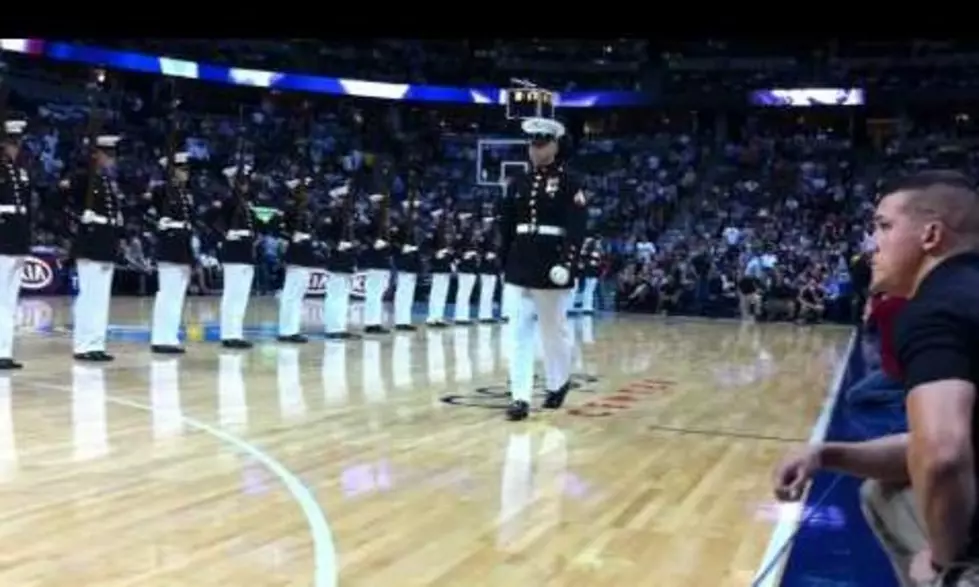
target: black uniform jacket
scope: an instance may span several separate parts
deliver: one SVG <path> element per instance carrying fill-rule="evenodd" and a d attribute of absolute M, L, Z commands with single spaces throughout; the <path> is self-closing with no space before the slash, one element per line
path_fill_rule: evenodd
<path fill-rule="evenodd" d="M 460 252 L 458 258 L 457 269 L 458 273 L 473 274 L 479 273 L 481 262 L 481 253 L 479 244 L 472 238 L 465 238 L 460 240 L 458 247 Z"/>
<path fill-rule="evenodd" d="M 31 189 L 27 170 L 19 166 L 4 155 L 0 153 L 0 255 L 25 255 L 30 252 L 31 238 Z"/>
<path fill-rule="evenodd" d="M 222 237 L 219 248 L 218 257 L 221 263 L 228 264 L 254 264 L 256 257 L 256 244 L 261 230 L 268 229 L 261 222 L 245 198 L 235 195 L 224 200 L 219 208 L 212 208 L 209 214 L 212 225 L 217 226 Z"/>
<path fill-rule="evenodd" d="M 279 222 L 279 232 L 281 237 L 287 241 L 287 245 L 284 259 L 286 264 L 300 267 L 313 268 L 317 267 L 321 264 L 316 253 L 316 246 L 317 236 L 314 227 L 312 214 L 308 208 L 302 205 L 294 203 L 283 214 Z"/>
<path fill-rule="evenodd" d="M 504 258 L 504 278 L 507 283 L 528 288 L 543 289 L 565 289 L 573 286 L 573 280 L 563 286 L 554 285 L 549 276 L 552 266 L 563 265 L 571 272 L 575 267 L 587 225 L 587 204 L 579 183 L 561 164 L 551 164 L 515 178 L 509 187 L 508 196 L 503 202 L 501 220 L 501 253 Z"/>
<path fill-rule="evenodd" d="M 188 265 L 195 263 L 192 243 L 195 223 L 195 213 L 193 200 L 186 188 L 174 186 L 167 190 L 163 185 L 152 191 L 152 202 L 155 213 L 154 217 L 157 240 L 155 255 L 158 262 Z"/>
<path fill-rule="evenodd" d="M 97 171 L 92 176 L 86 173 L 76 175 L 71 178 L 67 187 L 71 209 L 75 222 L 75 228 L 72 252 L 73 258 L 104 262 L 116 262 L 119 257 L 119 241 L 124 235 L 124 219 L 122 213 L 122 195 L 118 190 L 114 181 L 105 173 Z M 91 191 L 89 193 L 89 181 L 91 176 Z"/>
<path fill-rule="evenodd" d="M 420 247 L 416 244 L 414 236 L 410 227 L 402 227 L 392 239 L 396 248 L 394 256 L 394 265 L 397 271 L 405 273 L 411 273 L 418 274 L 421 270 L 421 256 Z"/>
<path fill-rule="evenodd" d="M 344 211 L 341 206 L 333 206 L 328 213 L 326 221 L 323 226 L 322 232 L 327 242 L 327 254 L 326 267 L 328 272 L 334 273 L 351 274 L 356 271 L 358 263 L 358 253 L 357 244 L 350 235 Z"/>
<path fill-rule="evenodd" d="M 429 257 L 430 272 L 434 274 L 439 273 L 452 273 L 455 260 L 455 252 L 448 243 L 446 238 L 442 235 L 441 230 L 426 240 L 426 252 Z"/>
<path fill-rule="evenodd" d="M 359 260 L 360 270 L 390 270 L 391 266 L 393 249 L 386 231 L 382 229 L 379 220 L 373 220 L 366 224 L 362 225 L 358 232 L 361 236 L 362 248 Z"/>

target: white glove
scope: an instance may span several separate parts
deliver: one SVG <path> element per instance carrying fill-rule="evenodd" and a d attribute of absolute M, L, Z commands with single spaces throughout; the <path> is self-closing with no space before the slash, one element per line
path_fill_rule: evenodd
<path fill-rule="evenodd" d="M 488 260 L 492 260 L 496 259 L 496 257 L 495 253 L 489 253 L 486 255 L 486 259 Z"/>
<path fill-rule="evenodd" d="M 443 259 L 448 255 L 449 251 L 449 249 L 441 249 L 436 252 L 435 258 L 439 259 Z"/>
<path fill-rule="evenodd" d="M 351 242 L 347 241 L 341 241 L 338 245 L 338 250 L 341 251 L 345 251 L 351 249 L 353 245 Z"/>
<path fill-rule="evenodd" d="M 374 246 L 375 250 L 379 250 L 384 248 L 387 246 L 387 242 L 382 239 L 379 239 L 375 241 Z"/>
<path fill-rule="evenodd" d="M 549 277 L 552 283 L 557 286 L 562 287 L 566 286 L 570 280 L 570 272 L 568 268 L 562 265 L 554 265 L 549 272 Z"/>
<path fill-rule="evenodd" d="M 411 245 L 404 245 L 402 248 L 402 253 L 403 253 L 407 254 L 412 253 L 418 250 L 418 247 Z"/>
<path fill-rule="evenodd" d="M 463 254 L 464 259 L 470 260 L 476 258 L 479 254 L 475 251 L 469 251 Z"/>

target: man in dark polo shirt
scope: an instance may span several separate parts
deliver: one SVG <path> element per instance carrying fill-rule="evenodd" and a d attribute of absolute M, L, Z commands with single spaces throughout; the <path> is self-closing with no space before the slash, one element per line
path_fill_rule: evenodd
<path fill-rule="evenodd" d="M 777 498 L 799 500 L 810 476 L 820 468 L 832 469 L 867 479 L 860 488 L 863 511 L 894 566 L 902 586 L 979 586 L 979 527 L 977 523 L 976 426 L 976 393 L 979 368 L 979 201 L 971 180 L 953 171 L 927 171 L 907 178 L 885 191 L 875 216 L 875 243 L 871 291 L 910 298 L 896 324 L 894 340 L 907 399 L 909 432 L 858 443 L 822 443 L 794 454 L 777 469 L 774 481 Z"/>

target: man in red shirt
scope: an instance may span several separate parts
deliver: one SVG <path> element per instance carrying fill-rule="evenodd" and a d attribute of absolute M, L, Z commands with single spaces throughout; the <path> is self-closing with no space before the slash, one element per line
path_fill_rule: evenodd
<path fill-rule="evenodd" d="M 855 406 L 872 404 L 876 405 L 902 403 L 904 391 L 894 343 L 894 327 L 896 319 L 907 302 L 906 298 L 881 294 L 870 299 L 867 304 L 864 336 L 872 336 L 871 344 L 876 347 L 880 360 L 878 365 L 869 362 L 867 374 L 845 391 L 845 398 L 848 404 Z"/>

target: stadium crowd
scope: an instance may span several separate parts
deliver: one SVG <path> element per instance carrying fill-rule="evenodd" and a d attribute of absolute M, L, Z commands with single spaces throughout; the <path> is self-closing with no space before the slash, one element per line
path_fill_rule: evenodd
<path fill-rule="evenodd" d="M 568 113 L 575 138 L 570 148 L 572 163 L 590 194 L 591 232 L 603 237 L 606 299 L 622 310 L 807 321 L 860 319 L 864 301 L 853 279 L 853 264 L 869 246 L 869 216 L 879 184 L 889 175 L 924 166 L 951 162 L 968 171 L 975 167 L 976 156 L 966 148 L 972 139 L 972 121 L 959 117 L 924 117 L 895 137 L 873 140 L 842 125 L 813 121 L 785 124 L 785 115 L 750 114 L 721 124 L 703 124 L 703 116 L 606 110 L 594 114 Z M 398 102 L 319 98 L 311 105 L 312 125 L 303 125 L 304 98 L 189 82 L 181 85 L 180 133 L 195 164 L 192 187 L 201 214 L 228 195 L 228 183 L 219 171 L 237 158 L 242 138 L 246 160 L 254 165 L 253 186 L 257 205 L 280 208 L 289 194 L 286 182 L 300 173 L 300 145 L 306 145 L 316 181 L 311 188 L 313 209 L 326 210 L 328 191 L 350 178 L 367 173 L 381 153 L 395 162 L 394 199 L 401 200 L 409 189 L 418 190 L 428 213 L 450 198 L 462 210 L 499 196 L 497 161 L 522 157 L 520 150 L 478 152 L 479 138 L 514 136 L 515 130 L 496 109 L 477 107 L 440 108 Z M 24 58 L 11 64 L 12 106 L 29 115 L 31 123 L 27 143 L 39 198 L 45 199 L 36 237 L 39 245 L 58 246 L 64 233 L 57 203 L 57 186 L 80 158 L 88 111 L 81 92 L 84 70 Z M 112 126 L 127 137 L 120 155 L 117 182 L 129 199 L 126 263 L 138 272 L 152 271 L 153 234 L 140 220 L 147 192 L 163 178 L 158 160 L 163 154 L 167 124 L 164 113 L 169 94 L 166 80 L 125 75 L 113 94 Z M 456 51 L 506 53 L 515 60 L 567 59 L 593 49 L 615 63 L 647 61 L 656 50 L 638 42 L 574 48 L 553 43 L 547 56 L 524 47 L 448 45 L 434 52 L 407 41 L 390 42 L 372 48 L 411 63 L 415 82 L 466 74 L 436 67 Z M 264 61 L 307 58 L 306 67 L 317 68 L 322 52 L 338 51 L 357 64 L 368 47 L 320 47 L 318 52 L 270 48 L 250 41 L 227 41 L 221 58 Z M 270 236 L 262 242 L 255 289 L 266 294 L 278 287 L 282 245 Z M 217 272 L 216 233 L 205 229 L 199 236 L 200 290 L 209 289 L 205 275 Z M 728 48 L 721 43 L 658 57 L 680 65 L 716 57 Z M 194 42 L 172 45 L 194 57 Z M 422 215 L 422 229 L 432 230 L 430 215 Z M 614 67 L 602 71 L 614 78 Z M 836 47 L 836 55 L 852 50 Z"/>

